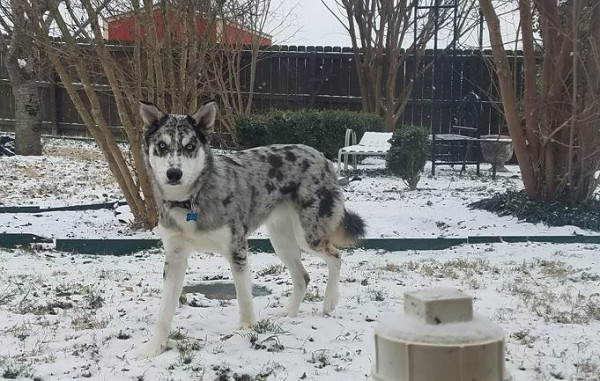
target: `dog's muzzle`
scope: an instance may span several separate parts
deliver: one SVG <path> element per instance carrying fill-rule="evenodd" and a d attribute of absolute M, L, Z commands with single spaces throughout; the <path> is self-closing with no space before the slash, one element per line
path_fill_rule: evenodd
<path fill-rule="evenodd" d="M 169 184 L 174 185 L 178 184 L 181 179 L 183 174 L 180 168 L 169 168 L 166 173 L 167 178 Z"/>

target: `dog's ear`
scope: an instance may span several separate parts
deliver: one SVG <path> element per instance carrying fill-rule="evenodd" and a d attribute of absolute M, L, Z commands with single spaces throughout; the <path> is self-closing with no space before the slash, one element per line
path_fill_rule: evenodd
<path fill-rule="evenodd" d="M 166 114 L 157 108 L 154 104 L 147 102 L 143 101 L 139 101 L 140 109 L 139 108 L 140 115 L 147 126 L 151 126 L 157 121 L 164 117 Z"/>
<path fill-rule="evenodd" d="M 199 128 L 205 133 L 209 133 L 213 130 L 218 108 L 215 100 L 211 100 L 200 107 L 191 117 Z"/>

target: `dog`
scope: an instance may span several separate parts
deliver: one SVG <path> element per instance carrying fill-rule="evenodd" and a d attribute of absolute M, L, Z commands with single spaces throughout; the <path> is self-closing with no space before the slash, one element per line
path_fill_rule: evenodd
<path fill-rule="evenodd" d="M 150 103 L 140 102 L 140 114 L 146 126 L 143 142 L 145 162 L 159 212 L 159 231 L 166 254 L 163 276 L 163 286 L 157 322 L 152 338 L 141 348 L 138 358 L 151 358 L 164 351 L 181 291 L 190 253 L 194 251 L 205 251 L 223 254 L 230 264 L 236 291 L 239 310 L 239 329 L 247 329 L 255 323 L 251 289 L 251 273 L 249 268 L 247 237 L 265 223 L 274 250 L 291 275 L 293 290 L 287 305 L 280 315 L 293 317 L 297 315 L 310 278 L 301 262 L 301 251 L 321 257 L 328 266 L 328 279 L 324 295 L 323 312 L 329 315 L 338 303 L 341 257 L 337 247 L 352 245 L 365 235 L 365 222 L 360 216 L 345 209 L 343 196 L 333 164 L 320 152 L 306 145 L 272 145 L 235 152 L 229 155 L 213 155 L 209 143 L 209 132 L 213 129 L 218 109 L 215 101 L 203 104 L 193 115 L 166 114 Z"/>

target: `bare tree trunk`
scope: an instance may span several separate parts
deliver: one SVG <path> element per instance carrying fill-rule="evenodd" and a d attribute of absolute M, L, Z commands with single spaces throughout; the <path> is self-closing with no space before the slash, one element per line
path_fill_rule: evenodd
<path fill-rule="evenodd" d="M 37 84 L 29 81 L 25 83 L 12 85 L 12 90 L 15 102 L 15 150 L 18 155 L 42 155 L 41 135 L 42 127 L 40 112 L 40 99 Z"/>
<path fill-rule="evenodd" d="M 415 5 L 447 5 L 442 0 L 334 0 L 335 7 L 331 5 L 332 1 L 320 0 L 323 4 L 348 31 L 354 54 L 354 63 L 359 84 L 363 111 L 379 114 L 383 117 L 385 131 L 393 131 L 406 107 L 414 85 L 410 83 L 397 95 L 396 79 L 400 69 L 405 63 L 409 55 L 401 52 L 407 36 L 416 30 L 416 37 L 406 50 L 411 52 L 415 60 L 416 75 L 420 76 L 425 72 L 419 69 L 425 48 L 434 36 L 434 25 L 437 21 L 439 29 L 449 25 L 455 14 L 445 8 L 440 11 L 429 10 L 423 14 L 415 14 Z M 461 20 L 456 24 L 461 28 L 465 27 L 467 16 L 473 8 L 474 0 L 463 0 L 462 5 Z M 343 16 L 339 16 L 336 7 L 343 10 Z"/>
<path fill-rule="evenodd" d="M 20 155 L 42 155 L 42 147 L 41 140 L 42 126 L 39 90 L 37 84 L 38 80 L 42 75 L 37 48 L 30 38 L 28 27 L 29 21 L 24 15 L 23 11 L 25 4 L 19 0 L 10 0 L 11 14 L 2 15 L 3 18 L 10 18 L 12 22 L 12 34 L 9 39 L 5 38 L 0 39 L 1 49 L 5 55 L 5 64 L 11 81 L 13 98 L 15 102 L 15 152 Z M 5 29 L 9 26 L 3 21 L 2 25 Z M 3 6 L 3 11 L 8 12 Z"/>
<path fill-rule="evenodd" d="M 520 167 L 526 194 L 531 198 L 536 198 L 538 193 L 538 185 L 536 177 L 536 173 L 528 151 L 526 139 L 521 126 L 515 90 L 512 85 L 512 72 L 510 68 L 503 42 L 500 27 L 500 22 L 492 4 L 492 0 L 478 0 L 488 26 L 493 55 L 499 82 L 500 90 L 505 117 L 511 137 L 513 141 L 514 150 Z"/>
<path fill-rule="evenodd" d="M 532 14 L 530 0 L 519 0 L 519 7 L 522 27 L 524 60 L 524 100 L 526 113 L 525 118 L 526 138 L 529 143 L 531 156 L 533 163 L 539 163 L 540 149 L 539 145 L 539 140 L 536 135 L 536 131 L 539 130 L 538 121 L 538 109 L 536 89 L 537 75 L 537 67 L 534 47 L 534 43 L 532 23 Z"/>
<path fill-rule="evenodd" d="M 597 182 L 593 175 L 600 169 L 600 155 L 598 129 L 600 117 L 600 97 L 598 84 L 600 61 L 600 49 L 596 42 L 600 33 L 598 19 L 600 15 L 598 3 L 591 0 L 573 0 L 566 2 L 555 0 L 518 0 L 523 29 L 523 45 L 525 76 L 525 95 L 523 104 L 518 104 L 511 78 L 515 76 L 510 70 L 499 31 L 499 22 L 490 0 L 479 0 L 489 31 L 505 116 L 522 173 L 524 187 L 529 198 L 546 201 L 559 201 L 577 204 L 591 196 Z M 536 55 L 532 25 L 533 3 L 537 8 L 542 39 L 539 45 L 542 55 Z M 526 122 L 525 134 L 521 128 L 520 105 Z M 589 18 L 583 17 L 583 12 L 587 12 Z M 541 57 L 541 69 L 539 63 Z"/>

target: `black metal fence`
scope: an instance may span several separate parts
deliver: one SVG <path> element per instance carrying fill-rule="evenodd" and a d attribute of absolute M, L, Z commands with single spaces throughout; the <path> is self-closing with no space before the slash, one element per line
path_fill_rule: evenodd
<path fill-rule="evenodd" d="M 349 48 L 329 47 L 277 46 L 263 52 L 257 66 L 253 106 L 259 112 L 274 108 L 285 109 L 295 109 L 304 108 L 361 110 L 361 97 L 353 54 Z M 400 92 L 409 81 L 415 81 L 412 97 L 399 123 L 426 126 L 439 133 L 448 132 L 452 119 L 457 113 L 462 99 L 469 91 L 475 91 L 483 100 L 483 116 L 480 124 L 481 134 L 502 132 L 504 121 L 499 107 L 495 78 L 489 64 L 491 56 L 489 51 L 462 50 L 454 52 L 442 51 L 427 51 L 420 65 L 420 69 L 435 61 L 423 75 L 415 76 L 415 62 L 410 56 L 399 69 L 396 91 Z M 42 115 L 46 132 L 54 135 L 85 136 L 87 132 L 82 121 L 63 86 L 58 82 L 39 84 L 42 88 Z M 9 77 L 0 54 L 0 130 L 9 131 L 14 129 L 14 104 Z M 118 129 L 120 124 L 112 94 L 105 88 L 99 91 L 103 112 L 110 125 Z M 522 73 L 521 56 L 513 55 L 511 61 L 517 73 Z M 248 90 L 248 73 L 242 72 L 243 85 Z M 522 87 L 521 74 L 515 84 L 518 92 Z"/>

